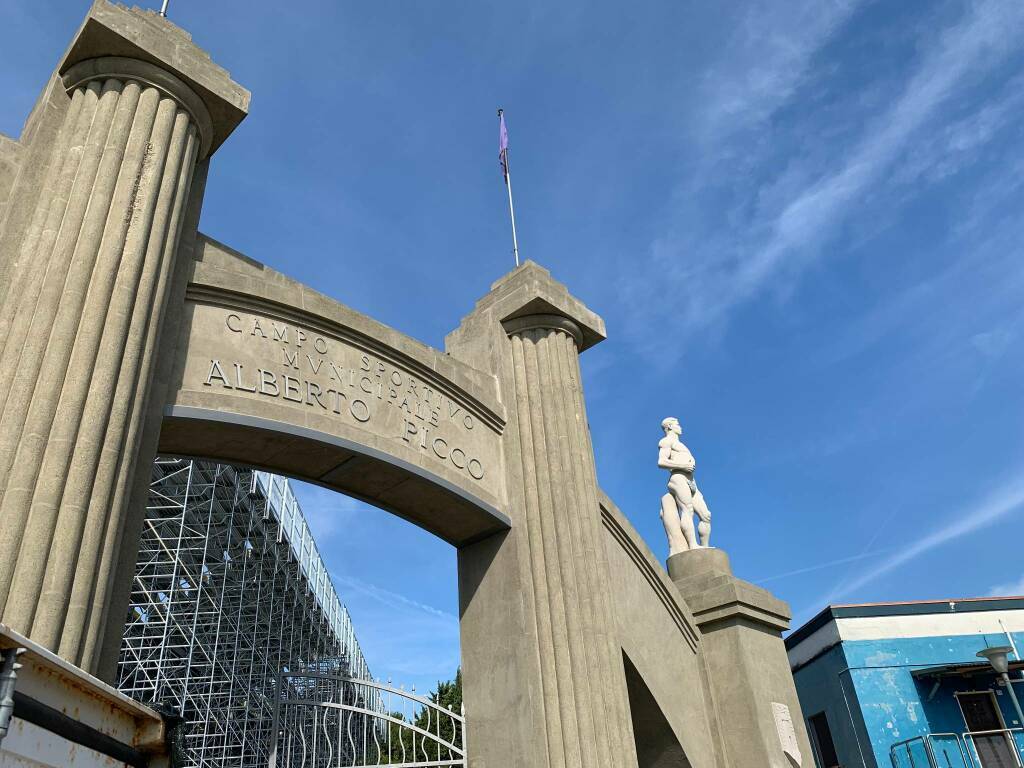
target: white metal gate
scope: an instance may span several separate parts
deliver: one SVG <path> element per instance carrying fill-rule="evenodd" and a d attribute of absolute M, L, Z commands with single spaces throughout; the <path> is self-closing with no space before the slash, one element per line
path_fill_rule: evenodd
<path fill-rule="evenodd" d="M 454 712 L 425 697 L 381 682 L 337 675 L 303 672 L 287 672 L 279 676 L 273 720 L 269 768 L 370 768 L 376 766 L 394 766 L 398 768 L 439 768 L 443 766 L 464 766 L 466 742 L 463 714 Z"/>

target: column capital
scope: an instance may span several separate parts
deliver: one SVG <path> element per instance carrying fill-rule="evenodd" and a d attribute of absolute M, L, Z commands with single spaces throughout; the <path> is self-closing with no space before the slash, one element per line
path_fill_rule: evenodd
<path fill-rule="evenodd" d="M 72 84 L 67 79 L 78 80 L 99 62 L 136 61 L 135 70 L 123 73 L 111 71 L 109 76 L 143 80 L 166 90 L 192 112 L 208 149 L 199 159 L 215 151 L 248 113 L 250 93 L 233 81 L 226 70 L 212 62 L 208 54 L 192 42 L 189 34 L 155 12 L 112 3 L 107 0 L 95 0 L 57 69 L 69 88 Z M 180 96 L 181 88 L 172 87 L 176 81 L 195 97 L 190 102 Z M 155 78 L 151 74 L 158 70 L 170 76 L 170 80 Z M 108 74 L 97 70 L 88 80 Z M 209 117 L 204 126 L 201 111 L 206 111 Z M 139 65 L 151 65 L 155 70 L 141 71 L 147 68 Z"/>
<path fill-rule="evenodd" d="M 580 352 L 604 340 L 606 336 L 604 321 L 569 292 L 566 286 L 552 277 L 549 271 L 532 261 L 527 261 L 494 283 L 490 292 L 477 302 L 473 312 L 462 321 L 463 328 L 484 315 L 498 322 L 509 335 L 531 328 L 558 328 L 571 334 L 575 339 Z"/>
<path fill-rule="evenodd" d="M 62 76 L 63 83 L 69 94 L 75 89 L 84 86 L 93 81 L 103 81 L 114 79 L 125 83 L 134 82 L 155 88 L 163 94 L 172 98 L 188 113 L 199 134 L 200 140 L 198 159 L 204 158 L 209 154 L 213 138 L 213 123 L 207 106 L 189 86 L 168 71 L 149 62 L 134 58 L 107 56 L 81 61 L 67 69 Z"/>
<path fill-rule="evenodd" d="M 501 324 L 509 336 L 536 329 L 553 330 L 561 330 L 573 337 L 578 350 L 581 346 L 583 341 L 582 330 L 575 322 L 561 315 L 553 314 L 535 314 L 520 316 L 506 320 Z"/>

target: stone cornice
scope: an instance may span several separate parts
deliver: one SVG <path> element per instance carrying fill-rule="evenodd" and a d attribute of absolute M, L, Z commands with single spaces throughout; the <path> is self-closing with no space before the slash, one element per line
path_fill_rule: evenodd
<path fill-rule="evenodd" d="M 667 575 L 616 506 L 606 495 L 602 493 L 600 501 L 603 524 L 619 545 L 629 556 L 647 581 L 658 598 L 670 615 L 689 646 L 696 654 L 700 641 L 699 624 L 681 602 L 679 594 L 673 589 Z"/>
<path fill-rule="evenodd" d="M 64 56 L 56 72 L 62 75 L 81 62 L 102 57 L 122 57 L 146 62 L 179 79 L 195 92 L 210 114 L 211 124 L 209 153 L 213 153 L 245 117 L 249 108 L 250 92 L 231 79 L 229 72 L 212 61 L 208 53 L 192 42 L 189 34 L 155 12 L 112 3 L 107 0 L 94 0 L 86 18 Z"/>

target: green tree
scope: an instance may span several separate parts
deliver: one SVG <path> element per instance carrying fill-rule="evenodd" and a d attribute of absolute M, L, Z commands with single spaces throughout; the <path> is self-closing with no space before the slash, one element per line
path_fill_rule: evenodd
<path fill-rule="evenodd" d="M 390 723 L 390 754 L 386 756 L 389 764 L 399 764 L 403 762 L 422 762 L 430 760 L 448 760 L 456 757 L 448 749 L 403 725 Z M 453 719 L 443 713 L 439 716 L 436 710 L 423 707 L 414 716 L 413 725 L 461 749 L 462 745 L 462 734 Z M 461 715 L 462 701 L 462 686 L 461 667 L 453 680 L 439 681 L 436 688 L 427 696 L 431 701 L 457 716 Z M 391 716 L 404 721 L 404 717 L 399 713 L 391 713 Z"/>

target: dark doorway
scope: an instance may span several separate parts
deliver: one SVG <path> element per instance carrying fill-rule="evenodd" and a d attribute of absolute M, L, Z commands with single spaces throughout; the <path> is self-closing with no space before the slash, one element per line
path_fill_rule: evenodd
<path fill-rule="evenodd" d="M 630 709 L 639 768 L 691 768 L 691 765 L 657 702 L 641 676 L 627 656 L 623 654 Z"/>
<path fill-rule="evenodd" d="M 821 712 L 809 718 L 810 729 L 818 754 L 822 768 L 837 768 L 839 763 L 835 746 L 825 712 Z"/>
<path fill-rule="evenodd" d="M 1016 768 L 1017 764 L 1009 734 L 1001 732 L 1005 726 L 994 695 L 992 691 L 956 694 L 958 699 L 968 731 L 973 733 L 972 739 L 982 768 Z"/>

